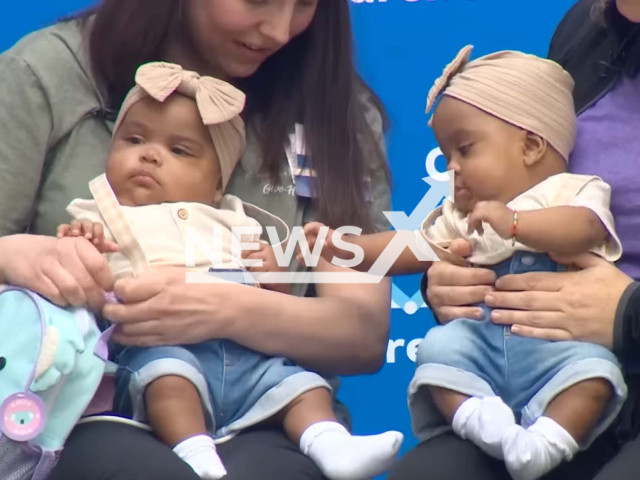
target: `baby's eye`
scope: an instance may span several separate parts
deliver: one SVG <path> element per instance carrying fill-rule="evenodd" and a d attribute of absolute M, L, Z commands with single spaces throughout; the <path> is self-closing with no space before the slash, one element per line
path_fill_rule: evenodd
<path fill-rule="evenodd" d="M 144 143 L 144 139 L 142 137 L 138 136 L 130 136 L 126 138 L 125 137 L 125 141 L 133 145 L 140 145 Z"/>
<path fill-rule="evenodd" d="M 191 153 L 186 149 L 185 148 L 176 146 L 171 149 L 172 153 L 179 156 L 191 156 Z"/>
<path fill-rule="evenodd" d="M 458 152 L 459 152 L 461 156 L 467 156 L 470 152 L 473 146 L 473 144 L 466 144 L 468 145 L 464 145 L 458 148 Z"/>

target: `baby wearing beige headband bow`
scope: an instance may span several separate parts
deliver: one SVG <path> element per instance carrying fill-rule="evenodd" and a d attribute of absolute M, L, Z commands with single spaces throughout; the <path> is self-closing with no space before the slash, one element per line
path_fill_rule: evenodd
<path fill-rule="evenodd" d="M 196 248 L 194 270 L 215 273 L 240 272 L 244 284 L 255 284 L 234 249 L 232 227 L 261 227 L 248 213 L 258 214 L 289 231 L 282 221 L 224 192 L 245 145 L 245 127 L 240 115 L 244 105 L 244 94 L 223 81 L 183 70 L 175 64 L 151 63 L 139 68 L 135 87 L 126 98 L 117 121 L 106 173 L 89 184 L 94 200 L 74 200 L 67 209 L 77 221 L 60 227 L 59 236 L 84 236 L 106 255 L 116 278 L 142 273 L 154 266 L 185 266 L 187 229 L 195 228 L 202 238 L 209 239 L 214 228 L 222 228 L 222 255 L 212 270 L 211 260 Z M 286 435 L 317 463 L 327 477 L 337 480 L 363 480 L 381 474 L 394 461 L 403 437 L 398 431 L 363 437 L 352 436 L 336 419 L 332 406 L 331 387 L 324 378 L 281 358 L 268 357 L 226 340 L 215 340 L 195 345 L 142 348 L 119 348 L 116 400 L 118 412 L 149 423 L 157 437 L 166 443 L 204 479 L 218 479 L 227 474 L 210 434 L 225 436 L 274 417 L 283 423 Z M 263 244 L 246 258 L 263 260 L 263 267 L 249 267 L 259 281 L 259 273 L 279 270 L 271 247 Z M 242 234 L 242 243 L 257 243 L 261 237 L 256 234 Z"/>
<path fill-rule="evenodd" d="M 454 202 L 447 200 L 424 222 L 420 232 L 441 259 L 464 265 L 480 265 L 494 270 L 497 277 L 511 273 L 563 270 L 546 253 L 570 254 L 590 251 L 613 262 L 622 255 L 609 207 L 611 188 L 598 177 L 565 173 L 576 135 L 576 120 L 572 96 L 573 79 L 556 63 L 519 52 L 500 52 L 469 62 L 472 47 L 465 47 L 445 70 L 428 94 L 427 113 L 441 98 L 430 123 L 455 181 Z M 482 305 L 482 319 L 458 319 L 430 330 L 418 349 L 416 373 L 409 388 L 409 401 L 414 431 L 422 442 L 451 428 L 460 436 L 473 442 L 493 457 L 504 460 L 511 475 L 518 480 L 537 479 L 590 444 L 614 420 L 626 396 L 626 388 L 615 356 L 603 347 L 580 342 L 549 342 L 512 335 L 509 327 L 491 323 L 488 306 Z M 397 233 L 386 233 L 347 239 L 364 250 L 363 270 L 371 266 Z M 407 248 L 391 268 L 390 275 L 422 272 L 428 267 Z M 328 241 L 323 250 L 324 258 L 351 258 Z M 454 256 L 447 250 L 454 241 L 471 253 L 467 259 Z M 306 226 L 310 245 L 316 240 L 321 225 Z"/>

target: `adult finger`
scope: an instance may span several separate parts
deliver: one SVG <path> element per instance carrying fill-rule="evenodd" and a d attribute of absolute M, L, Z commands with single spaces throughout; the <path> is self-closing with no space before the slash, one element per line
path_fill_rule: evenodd
<path fill-rule="evenodd" d="M 557 311 L 561 310 L 561 299 L 557 292 L 537 291 L 495 291 L 487 294 L 484 301 L 487 305 L 495 309 L 510 309 L 534 311 Z"/>
<path fill-rule="evenodd" d="M 496 275 L 492 270 L 480 268 L 470 268 L 453 265 L 443 262 L 438 261 L 433 263 L 427 273 L 429 285 L 452 286 L 466 286 L 493 285 L 496 280 Z"/>
<path fill-rule="evenodd" d="M 440 323 L 445 324 L 455 319 L 466 318 L 480 320 L 484 317 L 484 312 L 481 308 L 475 307 L 457 307 L 445 306 L 438 309 L 437 314 Z"/>
<path fill-rule="evenodd" d="M 102 253 L 112 253 L 119 252 L 120 248 L 118 244 L 110 240 L 105 239 L 103 242 L 102 247 Z"/>
<path fill-rule="evenodd" d="M 72 262 L 71 270 L 74 274 L 85 292 L 89 305 L 92 309 L 97 311 L 101 309 L 104 304 L 104 292 L 109 292 L 113 290 L 114 280 L 112 272 L 105 259 L 90 242 L 84 240 L 76 243 L 76 251 L 77 259 Z"/>
<path fill-rule="evenodd" d="M 538 328 L 521 325 L 514 325 L 510 328 L 512 333 L 519 336 L 551 341 L 569 341 L 574 339 L 570 332 L 563 329 Z"/>
<path fill-rule="evenodd" d="M 62 307 L 66 307 L 68 303 L 55 283 L 43 273 L 31 288 L 31 289 L 51 302 Z"/>
<path fill-rule="evenodd" d="M 96 238 L 100 240 L 104 240 L 104 228 L 102 224 L 98 222 L 94 223 L 93 222 L 92 235 L 93 233 L 93 238 Z"/>
<path fill-rule="evenodd" d="M 566 322 L 566 318 L 563 312 L 555 311 L 529 311 L 507 310 L 492 310 L 490 318 L 492 323 L 500 325 L 517 325 L 537 328 L 542 329 L 559 329 L 564 327 Z"/>
<path fill-rule="evenodd" d="M 166 279 L 160 277 L 156 277 L 152 275 L 144 275 L 137 278 L 128 278 L 122 279 L 116 282 L 113 291 L 117 298 L 122 302 L 126 304 L 132 304 L 142 302 L 150 299 L 158 295 L 166 288 L 167 284 Z"/>
<path fill-rule="evenodd" d="M 433 286 L 428 289 L 427 294 L 429 301 L 432 305 L 449 306 L 459 307 L 460 306 L 469 306 L 475 304 L 482 303 L 487 295 L 493 291 L 491 286 L 480 286 L 462 287 L 440 286 Z"/>
<path fill-rule="evenodd" d="M 105 318 L 114 323 L 121 324 L 131 324 L 145 322 L 150 318 L 154 318 L 158 313 L 149 300 L 144 302 L 132 303 L 128 304 L 116 303 L 106 303 L 101 311 Z"/>
<path fill-rule="evenodd" d="M 118 324 L 114 332 L 124 337 L 134 338 L 151 337 L 153 336 L 158 337 L 163 337 L 163 326 L 161 321 L 156 319 L 146 320 L 140 322 L 124 323 Z"/>
<path fill-rule="evenodd" d="M 57 303 L 51 298 L 53 302 L 61 306 L 71 305 L 76 306 L 85 305 L 87 302 L 87 297 L 84 290 L 74 276 L 63 266 L 57 260 L 44 260 L 42 267 L 42 273 L 46 276 L 59 292 L 61 297 Z"/>
<path fill-rule="evenodd" d="M 566 272 L 533 272 L 529 273 L 510 275 L 506 275 L 498 279 L 495 283 L 497 290 L 510 291 L 545 291 L 549 292 L 558 291 L 570 281 L 572 273 Z"/>
<path fill-rule="evenodd" d="M 78 280 L 85 289 L 98 287 L 106 291 L 110 291 L 113 287 L 113 276 L 106 260 L 98 251 L 92 243 L 84 239 L 80 240 L 70 239 L 70 243 L 57 253 L 61 263 L 67 267 L 73 274 L 78 276 Z"/>
<path fill-rule="evenodd" d="M 163 336 L 156 331 L 143 335 L 134 335 L 121 331 L 122 327 L 134 326 L 133 325 L 118 325 L 111 338 L 111 340 L 118 344 L 135 347 L 149 347 L 162 345 L 166 343 Z"/>

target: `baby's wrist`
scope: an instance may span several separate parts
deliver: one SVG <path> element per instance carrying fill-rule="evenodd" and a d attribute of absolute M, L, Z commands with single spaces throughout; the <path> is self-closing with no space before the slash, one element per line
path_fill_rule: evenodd
<path fill-rule="evenodd" d="M 512 239 L 514 236 L 514 211 L 506 207 L 495 217 L 495 220 L 496 225 L 492 225 L 502 238 L 507 239 Z"/>

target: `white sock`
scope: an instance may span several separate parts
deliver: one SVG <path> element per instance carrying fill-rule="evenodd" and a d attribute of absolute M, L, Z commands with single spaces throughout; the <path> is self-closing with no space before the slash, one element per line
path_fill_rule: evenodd
<path fill-rule="evenodd" d="M 555 421 L 547 417 L 540 417 L 535 423 L 526 430 L 518 425 L 511 427 L 505 435 L 503 441 L 503 450 L 506 466 L 512 477 L 516 480 L 533 480 L 542 476 L 556 467 L 564 460 L 570 460 L 580 447 L 567 431 Z"/>
<path fill-rule="evenodd" d="M 176 445 L 173 450 L 182 460 L 189 464 L 200 478 L 208 480 L 217 480 L 223 477 L 227 474 L 226 470 L 220 458 L 217 453 L 213 439 L 207 435 L 198 435 L 189 438 Z"/>
<path fill-rule="evenodd" d="M 365 436 L 352 436 L 341 424 L 331 421 L 325 421 L 313 424 L 305 430 L 300 440 L 300 449 L 316 463 L 325 476 L 332 480 L 364 480 L 378 475 L 389 469 L 395 461 L 404 436 L 399 432 L 391 431 L 379 435 Z"/>
<path fill-rule="evenodd" d="M 469 439 L 486 453 L 494 458 L 503 459 L 502 446 L 502 439 L 507 429 L 515 424 L 515 419 L 512 411 L 499 396 L 482 398 L 472 397 L 465 401 L 457 410 L 452 421 L 452 427 L 455 433 L 464 439 Z"/>

